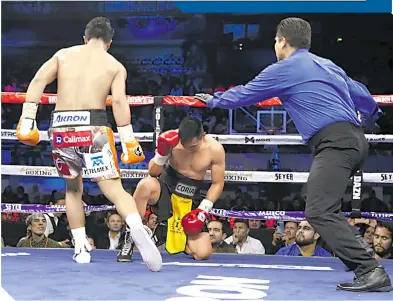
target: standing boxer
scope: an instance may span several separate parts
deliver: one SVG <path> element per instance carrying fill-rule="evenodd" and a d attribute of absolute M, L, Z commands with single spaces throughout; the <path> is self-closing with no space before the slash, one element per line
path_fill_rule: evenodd
<path fill-rule="evenodd" d="M 343 262 L 349 269 L 354 270 L 356 277 L 353 283 L 338 284 L 337 289 L 352 291 L 392 291 L 390 278 L 381 265 L 367 253 L 360 241 L 355 238 L 356 230 L 350 227 L 341 212 L 341 201 L 351 176 L 360 169 L 368 154 L 368 144 L 357 115 L 359 110 L 363 124 L 388 123 L 373 98 L 365 86 L 349 78 L 343 70 L 331 61 L 317 56 L 309 52 L 311 44 L 311 27 L 309 23 L 299 18 L 288 18 L 281 21 L 277 28 L 275 50 L 278 62 L 266 68 L 254 79 L 244 86 L 237 86 L 225 92 L 217 92 L 212 96 L 205 94 L 196 95 L 196 98 L 206 103 L 208 107 L 233 108 L 250 105 L 272 97 L 279 97 L 284 107 L 294 122 L 304 142 L 310 146 L 314 157 L 308 180 L 307 189 L 306 218 L 330 248 Z"/>
<path fill-rule="evenodd" d="M 16 134 L 19 141 L 32 147 L 40 141 L 39 133 L 35 122 L 38 105 L 45 87 L 57 78 L 58 91 L 55 110 L 52 114 L 49 135 L 53 149 L 52 154 L 59 176 L 66 179 L 66 213 L 75 242 L 74 260 L 78 263 L 89 263 L 91 259 L 90 253 L 91 247 L 86 237 L 85 228 L 85 218 L 82 200 L 83 185 L 82 178 L 82 167 L 86 167 L 88 174 L 96 182 L 107 199 L 111 201 L 129 226 L 131 235 L 149 269 L 156 271 L 160 270 L 162 265 L 161 255 L 144 229 L 134 199 L 122 187 L 116 149 L 112 130 L 107 126 L 106 100 L 111 89 L 112 93 L 112 107 L 123 150 L 121 160 L 126 164 L 133 164 L 144 160 L 144 155 L 139 143 L 135 138 L 131 124 L 130 111 L 125 94 L 127 73 L 123 65 L 107 52 L 111 45 L 114 32 L 108 19 L 100 17 L 91 20 L 86 26 L 84 39 L 85 45 L 61 49 L 39 69 L 29 86 Z"/>
<path fill-rule="evenodd" d="M 225 152 L 223 146 L 213 138 L 205 135 L 201 121 L 193 117 L 185 117 L 181 122 L 178 130 L 171 130 L 164 132 L 158 137 L 156 155 L 149 163 L 148 171 L 150 176 L 141 180 L 138 184 L 134 196 L 140 215 L 144 217 L 147 204 L 152 205 L 152 211 L 157 214 L 159 222 L 168 220 L 168 226 L 166 242 L 166 249 L 170 255 L 185 251 L 197 260 L 208 259 L 212 253 L 212 248 L 206 224 L 206 220 L 216 201 L 223 191 L 225 170 Z M 118 256 L 118 261 L 131 261 L 132 249 L 132 242 L 126 234 L 124 246 Z M 200 190 L 204 183 L 204 179 L 207 169 L 211 169 L 211 184 L 203 201 L 198 205 L 196 201 L 199 197 Z"/>

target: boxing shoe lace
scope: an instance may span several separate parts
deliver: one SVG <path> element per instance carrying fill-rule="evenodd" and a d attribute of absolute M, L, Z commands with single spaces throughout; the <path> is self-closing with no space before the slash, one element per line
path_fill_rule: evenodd
<path fill-rule="evenodd" d="M 125 232 L 125 235 L 124 244 L 121 250 L 121 254 L 124 255 L 128 255 L 131 251 L 133 247 L 134 244 L 132 239 L 130 230 L 128 228 Z"/>
<path fill-rule="evenodd" d="M 74 246 L 74 251 L 73 260 L 77 262 L 78 263 L 83 264 L 90 263 L 91 259 L 90 250 L 91 252 L 92 248 L 86 237 L 85 242 L 80 243 L 82 244 L 75 245 L 75 241 L 76 240 L 72 239 L 72 243 L 75 247 Z"/>

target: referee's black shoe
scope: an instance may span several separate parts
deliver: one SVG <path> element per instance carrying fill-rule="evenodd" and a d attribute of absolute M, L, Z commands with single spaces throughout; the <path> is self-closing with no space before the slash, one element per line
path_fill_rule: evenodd
<path fill-rule="evenodd" d="M 379 266 L 374 269 L 364 274 L 357 276 L 352 283 L 342 283 L 337 286 L 337 290 L 341 290 L 357 292 L 389 292 L 393 290 L 390 279 L 388 275 L 382 266 Z"/>

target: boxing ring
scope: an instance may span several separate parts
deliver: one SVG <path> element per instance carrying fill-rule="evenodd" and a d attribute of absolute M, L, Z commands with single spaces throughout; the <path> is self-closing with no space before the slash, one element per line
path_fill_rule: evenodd
<path fill-rule="evenodd" d="M 173 256 L 163 253 L 163 269 L 158 273 L 152 273 L 145 267 L 139 254 L 135 252 L 131 263 L 116 263 L 117 251 L 103 250 L 93 250 L 91 265 L 78 265 L 72 261 L 73 249 L 36 249 L 2 248 L 2 287 L 16 300 L 165 300 L 170 301 L 257 300 L 381 300 L 393 300 L 393 293 L 372 293 L 360 294 L 335 290 L 338 283 L 351 281 L 353 274 L 345 271 L 345 267 L 337 258 L 299 257 L 268 255 L 213 254 L 211 260 L 200 262 L 182 254 Z M 135 133 L 136 138 L 141 142 L 155 142 L 162 129 L 163 106 L 168 105 L 205 107 L 192 97 L 180 96 L 155 97 L 151 96 L 128 96 L 129 106 L 154 105 L 153 123 L 154 133 Z M 226 171 L 225 182 L 252 183 L 262 182 L 277 183 L 307 183 L 307 172 L 282 172 Z M 302 145 L 299 135 L 211 135 L 222 144 L 237 145 Z M 216 208 L 212 213 L 217 216 L 266 220 L 299 221 L 304 219 L 304 211 L 235 211 Z M 2 175 L 21 176 L 57 177 L 56 167 L 46 166 L 28 166 L 2 165 L 1 169 Z M 41 212 L 65 212 L 64 206 L 12 204 L 1 204 L 2 212 L 32 213 Z M 363 182 L 393 184 L 393 172 L 381 173 L 360 173 Z M 393 212 L 362 212 L 356 211 L 344 213 L 349 217 L 357 215 L 371 219 L 393 221 Z M 24 103 L 25 93 L 2 93 L 2 103 Z M 121 171 L 123 179 L 139 179 L 148 175 L 146 170 L 125 169 Z M 366 135 L 369 143 L 393 143 L 393 135 Z M 15 131 L 2 129 L 1 134 L 2 140 L 16 140 Z M 56 94 L 44 94 L 41 101 L 42 104 L 56 104 Z M 393 104 L 393 96 L 376 95 L 375 100 L 382 104 Z M 114 206 L 88 206 L 84 208 L 86 212 L 114 209 Z M 260 106 L 272 106 L 281 104 L 278 98 L 274 98 L 256 104 Z M 389 274 L 393 277 L 393 262 L 384 259 L 382 263 Z M 41 140 L 48 141 L 48 133 L 41 131 Z M 209 172 L 206 177 L 207 182 L 210 178 Z M 110 97 L 106 102 L 110 106 Z M 119 142 L 117 134 L 114 139 Z"/>

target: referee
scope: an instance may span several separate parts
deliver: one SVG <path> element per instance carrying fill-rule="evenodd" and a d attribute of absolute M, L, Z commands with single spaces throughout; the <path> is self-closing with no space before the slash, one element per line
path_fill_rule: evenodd
<path fill-rule="evenodd" d="M 357 292 L 370 291 L 386 292 L 392 290 L 390 278 L 381 265 L 369 255 L 356 238 L 357 231 L 349 225 L 341 211 L 341 199 L 345 192 L 350 177 L 361 168 L 368 155 L 368 145 L 362 126 L 378 123 L 385 118 L 382 112 L 365 86 L 349 78 L 343 70 L 331 61 L 317 56 L 309 52 L 311 44 L 311 27 L 309 23 L 299 18 L 287 18 L 278 23 L 275 41 L 275 51 L 278 62 L 269 66 L 247 84 L 238 86 L 224 92 L 217 92 L 213 95 L 197 94 L 195 98 L 205 103 L 211 108 L 217 107 L 231 109 L 250 105 L 272 97 L 279 97 L 284 107 L 294 122 L 303 140 L 311 149 L 313 156 L 313 162 L 310 170 L 307 187 L 306 218 L 331 249 L 356 276 L 353 282 L 338 284 L 337 289 Z M 356 117 L 359 111 L 360 118 Z"/>

